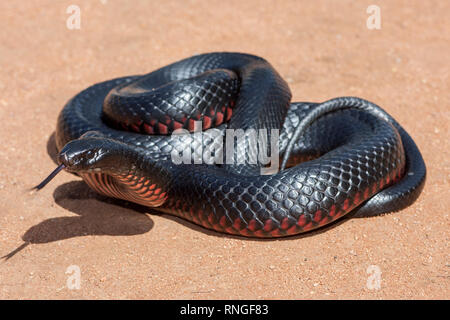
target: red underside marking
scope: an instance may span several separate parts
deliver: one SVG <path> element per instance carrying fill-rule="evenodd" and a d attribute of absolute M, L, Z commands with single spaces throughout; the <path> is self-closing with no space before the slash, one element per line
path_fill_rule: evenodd
<path fill-rule="evenodd" d="M 334 205 L 332 205 L 329 212 L 329 214 L 332 218 L 336 213 L 336 206 Z"/>
<path fill-rule="evenodd" d="M 111 179 L 109 182 L 111 183 L 111 187 L 114 191 L 117 197 L 123 197 L 123 195 L 118 186 L 118 185 L 112 183 Z"/>
<path fill-rule="evenodd" d="M 354 197 L 353 202 L 354 204 L 358 204 L 360 200 L 360 196 L 359 192 L 357 192 Z"/>
<path fill-rule="evenodd" d="M 183 124 L 177 121 L 173 121 L 173 127 L 175 130 L 179 129 L 183 127 Z"/>
<path fill-rule="evenodd" d="M 369 196 L 369 188 L 366 188 L 364 192 L 364 200 L 368 198 Z"/>
<path fill-rule="evenodd" d="M 287 230 L 287 234 L 291 235 L 297 233 L 298 227 L 295 225 L 294 225 Z"/>
<path fill-rule="evenodd" d="M 140 126 L 138 126 L 134 124 L 131 125 L 132 130 L 136 132 L 140 132 L 141 131 L 139 127 Z"/>
<path fill-rule="evenodd" d="M 167 134 L 168 132 L 168 128 L 165 124 L 161 123 L 158 123 L 158 129 L 161 134 Z"/>
<path fill-rule="evenodd" d="M 251 233 L 248 229 L 243 228 L 245 229 L 240 230 L 239 233 L 244 236 L 248 236 L 252 234 Z"/>
<path fill-rule="evenodd" d="M 205 227 L 206 228 L 210 228 L 209 224 L 207 220 L 207 216 L 205 215 L 203 215 L 201 221 L 201 225 Z"/>
<path fill-rule="evenodd" d="M 280 227 L 285 230 L 289 228 L 290 224 L 289 223 L 289 219 L 288 217 L 284 217 L 282 221 Z"/>
<path fill-rule="evenodd" d="M 211 126 L 211 118 L 207 116 L 204 116 L 203 123 L 204 130 L 205 129 L 209 129 Z"/>
<path fill-rule="evenodd" d="M 304 232 L 305 231 L 309 231 L 308 230 L 312 229 L 313 225 L 313 223 L 311 222 L 309 223 L 303 227 Z"/>
<path fill-rule="evenodd" d="M 349 207 L 349 199 L 345 199 L 345 200 L 342 207 L 343 207 L 343 210 L 346 211 Z"/>
<path fill-rule="evenodd" d="M 222 112 L 217 112 L 216 115 L 216 119 L 215 121 L 216 125 L 220 125 L 223 121 L 223 119 L 224 117 Z"/>
<path fill-rule="evenodd" d="M 225 227 L 227 224 L 227 220 L 226 216 L 222 216 L 219 222 L 220 226 Z"/>
<path fill-rule="evenodd" d="M 204 214 L 202 210 L 199 210 L 197 215 L 194 216 L 194 218 L 198 221 L 197 223 L 201 224 L 203 220 L 203 214 Z"/>
<path fill-rule="evenodd" d="M 236 234 L 236 230 L 232 227 L 231 226 L 224 229 L 227 233 L 232 234 Z"/>
<path fill-rule="evenodd" d="M 251 219 L 253 220 L 250 220 L 248 225 L 248 229 L 253 232 L 256 231 L 257 225 L 257 221 L 255 219 Z"/>
<path fill-rule="evenodd" d="M 315 222 L 319 222 L 322 218 L 322 214 L 320 210 L 318 210 L 314 215 L 313 221 L 314 220 Z"/>
<path fill-rule="evenodd" d="M 258 231 L 254 232 L 254 235 L 258 237 L 262 237 L 265 236 L 265 232 L 262 230 L 256 230 Z"/>
<path fill-rule="evenodd" d="M 143 195 L 142 193 L 141 197 L 146 198 L 148 198 L 151 194 L 152 196 L 153 192 L 152 190 L 150 190 L 146 191 Z"/>
<path fill-rule="evenodd" d="M 306 224 L 307 220 L 306 222 L 306 217 L 303 213 L 298 219 L 297 224 L 301 227 L 302 227 Z"/>
<path fill-rule="evenodd" d="M 269 232 L 273 229 L 273 220 L 269 219 L 267 220 L 266 221 L 263 228 L 264 231 Z"/>
<path fill-rule="evenodd" d="M 141 183 L 139 183 L 133 186 L 130 186 L 130 189 L 137 190 L 141 188 L 142 188 L 143 184 Z"/>
<path fill-rule="evenodd" d="M 153 134 L 154 132 L 153 128 L 148 125 L 149 124 L 144 123 L 144 131 L 149 134 Z"/>
<path fill-rule="evenodd" d="M 237 230 L 241 230 L 241 220 L 240 218 L 236 218 L 233 224 L 233 227 Z"/>
<path fill-rule="evenodd" d="M 194 211 L 192 207 L 189 212 L 190 215 L 193 222 L 197 224 L 200 224 L 201 221 L 200 221 L 198 216 L 195 213 L 194 215 Z"/>
<path fill-rule="evenodd" d="M 272 236 L 276 237 L 281 236 L 281 230 L 279 229 L 274 229 L 271 233 Z"/>
<path fill-rule="evenodd" d="M 113 194 L 114 196 L 114 192 L 109 188 L 109 184 L 107 181 L 107 176 L 105 175 L 100 174 L 96 174 L 96 176 L 97 180 L 103 191 L 104 192 L 107 194 Z"/>
<path fill-rule="evenodd" d="M 324 217 L 319 223 L 319 226 L 322 226 L 328 223 L 329 220 L 328 217 Z"/>
<path fill-rule="evenodd" d="M 336 219 L 340 217 L 344 212 L 345 211 L 339 210 L 334 217 Z"/>

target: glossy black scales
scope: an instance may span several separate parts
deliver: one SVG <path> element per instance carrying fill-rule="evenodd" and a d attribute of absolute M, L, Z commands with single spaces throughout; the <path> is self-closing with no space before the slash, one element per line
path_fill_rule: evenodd
<path fill-rule="evenodd" d="M 56 138 L 60 162 L 66 170 L 78 173 L 97 192 L 154 207 L 158 210 L 177 215 L 208 228 L 222 232 L 247 236 L 275 237 L 300 233 L 325 225 L 354 210 L 356 215 L 367 216 L 398 210 L 410 205 L 419 195 L 425 182 L 426 168 L 417 146 L 403 128 L 381 108 L 363 99 L 352 97 L 335 98 L 321 103 L 291 102 L 291 93 L 286 83 L 268 62 L 259 57 L 237 53 L 208 53 L 182 60 L 145 75 L 120 78 L 93 85 L 75 96 L 66 104 L 58 119 Z M 275 129 L 279 129 L 279 159 L 282 171 L 261 175 L 264 165 L 240 161 L 256 155 L 258 148 L 251 144 L 237 143 L 232 153 L 236 162 L 208 164 L 176 164 L 173 157 L 187 152 L 192 163 L 204 158 L 205 151 L 217 158 L 227 152 L 225 140 L 228 129 L 243 130 L 245 139 L 250 139 L 252 130 L 266 129 L 269 143 Z M 195 132 L 198 124 L 216 134 L 206 136 Z M 177 129 L 187 130 L 175 138 L 170 134 Z"/>

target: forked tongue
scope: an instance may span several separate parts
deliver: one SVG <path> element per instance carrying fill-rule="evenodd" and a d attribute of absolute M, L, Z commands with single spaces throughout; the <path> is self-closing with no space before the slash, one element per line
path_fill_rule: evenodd
<path fill-rule="evenodd" d="M 32 189 L 36 190 L 40 190 L 46 186 L 59 172 L 65 168 L 65 164 L 61 164 L 46 178 L 39 184 L 33 188 Z"/>

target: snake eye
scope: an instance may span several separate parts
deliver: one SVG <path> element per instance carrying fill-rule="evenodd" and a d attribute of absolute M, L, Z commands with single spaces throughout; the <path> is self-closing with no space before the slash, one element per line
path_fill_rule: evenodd
<path fill-rule="evenodd" d="M 94 158 L 95 154 L 94 152 L 90 151 L 89 151 L 85 154 L 85 158 L 88 160 L 90 160 Z"/>

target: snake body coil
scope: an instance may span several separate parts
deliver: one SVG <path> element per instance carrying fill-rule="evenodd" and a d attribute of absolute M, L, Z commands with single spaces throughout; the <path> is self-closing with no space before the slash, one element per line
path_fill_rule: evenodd
<path fill-rule="evenodd" d="M 80 175 L 90 187 L 101 194 L 134 202 L 179 216 L 210 229 L 231 234 L 260 237 L 276 237 L 301 233 L 325 225 L 354 210 L 356 215 L 367 216 L 398 210 L 410 205 L 419 195 L 424 184 L 426 171 L 424 162 L 414 142 L 401 126 L 381 108 L 367 101 L 352 97 L 338 98 L 322 103 L 290 103 L 291 93 L 286 83 L 267 61 L 259 57 L 237 53 L 211 53 L 196 56 L 174 63 L 146 75 L 120 78 L 93 85 L 71 99 L 59 115 L 56 136 L 60 167 Z M 242 130 L 244 141 L 254 132 L 266 129 L 268 145 L 273 146 L 274 130 L 279 129 L 279 153 L 283 160 L 280 172 L 261 175 L 262 165 L 244 160 L 256 156 L 260 150 L 255 145 L 233 142 L 232 163 L 176 164 L 172 155 L 188 154 L 193 162 L 208 153 L 215 159 L 223 158 L 229 147 L 224 141 L 229 129 Z M 201 124 L 204 130 L 215 133 L 206 136 L 196 133 L 196 124 Z M 185 129 L 184 133 L 175 136 L 170 133 L 178 129 Z"/>

